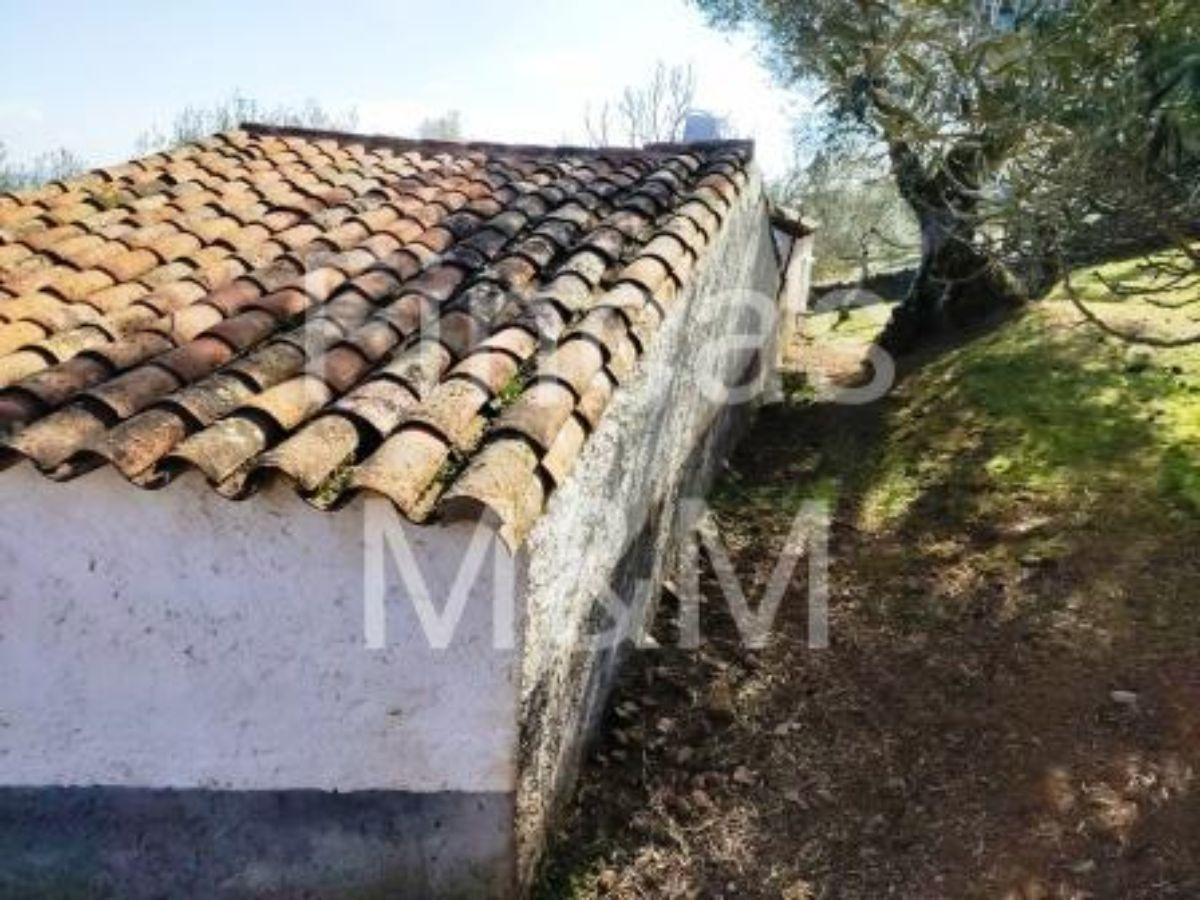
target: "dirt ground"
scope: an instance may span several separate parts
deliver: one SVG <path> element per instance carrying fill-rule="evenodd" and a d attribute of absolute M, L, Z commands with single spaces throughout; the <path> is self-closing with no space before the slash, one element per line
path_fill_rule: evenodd
<path fill-rule="evenodd" d="M 1135 356 L 1086 329 L 1062 307 L 1050 303 L 962 346 L 941 348 L 910 364 L 888 398 L 866 406 L 841 406 L 812 398 L 812 370 L 851 380 L 876 321 L 825 322 L 805 330 L 785 403 L 764 410 L 711 499 L 719 531 L 748 594 L 757 602 L 800 502 L 815 495 L 832 499 L 829 649 L 809 649 L 806 565 L 800 565 L 788 586 L 770 642 L 757 652 L 743 646 L 710 570 L 704 575 L 703 643 L 698 651 L 673 647 L 673 606 L 667 597 L 656 629 L 664 648 L 634 653 L 561 834 L 548 852 L 537 896 L 544 898 L 1167 898 L 1200 897 L 1200 378 L 1200 355 Z"/>

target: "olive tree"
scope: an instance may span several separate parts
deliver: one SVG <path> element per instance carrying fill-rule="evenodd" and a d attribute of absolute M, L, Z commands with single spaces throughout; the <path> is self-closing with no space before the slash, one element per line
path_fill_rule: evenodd
<path fill-rule="evenodd" d="M 776 73 L 785 81 L 819 88 L 835 130 L 852 130 L 878 141 L 886 152 L 892 178 L 920 224 L 921 264 L 910 294 L 897 309 L 881 340 L 894 349 L 906 349 L 946 322 L 961 322 L 1043 290 L 1059 270 L 1045 259 L 1057 259 L 1082 219 L 1076 208 L 1098 196 L 1105 154 L 1113 161 L 1114 135 L 1124 135 L 1120 157 L 1144 167 L 1155 154 L 1175 153 L 1192 127 L 1191 114 L 1174 107 L 1191 78 L 1166 62 L 1192 39 L 1200 7 L 1191 0 L 1012 0 L 1010 17 L 997 18 L 990 3 L 966 0 L 694 0 L 720 26 L 752 25 L 760 32 Z M 1155 195 L 1148 178 L 1127 186 L 1141 198 Z"/>

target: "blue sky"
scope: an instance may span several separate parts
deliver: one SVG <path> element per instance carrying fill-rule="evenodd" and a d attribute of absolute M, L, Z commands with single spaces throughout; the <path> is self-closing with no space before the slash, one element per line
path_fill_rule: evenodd
<path fill-rule="evenodd" d="M 623 86 L 644 79 L 658 61 L 694 64 L 698 88 L 697 105 L 730 117 L 738 133 L 758 139 L 760 163 L 773 175 L 790 160 L 790 125 L 809 108 L 803 99 L 778 88 L 759 63 L 751 38 L 711 31 L 698 12 L 680 0 L 465 0 L 461 2 L 388 2 L 384 0 L 191 2 L 0 0 L 0 139 L 15 162 L 63 145 L 94 165 L 129 157 L 137 136 L 153 125 L 167 126 L 174 112 L 187 105 L 207 105 L 238 92 L 269 105 L 315 100 L 328 109 L 356 108 L 359 131 L 409 134 L 424 117 L 460 110 L 467 138 L 549 142 L 582 140 L 584 108 L 617 95 Z"/>

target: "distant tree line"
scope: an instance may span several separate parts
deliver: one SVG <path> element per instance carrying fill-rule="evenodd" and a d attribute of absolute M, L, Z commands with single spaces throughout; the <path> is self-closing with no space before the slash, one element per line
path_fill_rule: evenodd
<path fill-rule="evenodd" d="M 28 188 L 54 180 L 68 177 L 81 171 L 85 166 L 82 160 L 65 148 L 60 148 L 40 154 L 28 163 L 23 165 L 14 164 L 8 160 L 6 147 L 0 141 L 0 191 L 14 191 Z"/>
<path fill-rule="evenodd" d="M 208 106 L 185 106 L 164 128 L 156 125 L 141 133 L 135 141 L 135 150 L 140 156 L 188 143 L 212 134 L 233 129 L 243 122 L 253 122 L 276 125 L 329 130 L 353 130 L 358 120 L 357 110 L 351 108 L 339 111 L 328 111 L 312 98 L 299 105 L 278 104 L 269 105 L 235 91 L 229 98 Z"/>
<path fill-rule="evenodd" d="M 800 211 L 806 221 L 816 226 L 813 275 L 817 283 L 827 282 L 864 281 L 882 273 L 916 266 L 920 258 L 920 236 L 916 219 L 889 175 L 886 158 L 875 143 L 844 135 L 840 141 L 828 141 L 822 137 L 809 158 L 796 161 L 786 175 L 769 185 L 775 202 Z"/>
<path fill-rule="evenodd" d="M 249 122 L 337 131 L 353 131 L 359 118 L 355 109 L 328 110 L 312 99 L 297 105 L 280 104 L 270 105 L 236 92 L 227 98 L 207 106 L 187 105 L 164 125 L 155 124 L 137 136 L 133 150 L 138 155 L 145 155 L 185 144 L 215 133 L 236 128 L 240 123 Z M 81 158 L 65 147 L 41 154 L 27 163 L 18 165 L 8 160 L 5 145 L 0 140 L 0 191 L 20 190 L 76 174 L 88 167 Z M 417 136 L 426 139 L 459 140 L 462 136 L 462 120 L 458 111 L 450 111 L 442 115 L 424 119 L 417 127 Z"/>
<path fill-rule="evenodd" d="M 590 143 L 594 146 L 621 145 L 635 147 L 657 142 L 681 141 L 689 112 L 693 110 L 696 91 L 695 73 L 691 65 L 670 65 L 660 61 L 643 83 L 626 86 L 618 98 L 585 108 L 584 129 Z"/>

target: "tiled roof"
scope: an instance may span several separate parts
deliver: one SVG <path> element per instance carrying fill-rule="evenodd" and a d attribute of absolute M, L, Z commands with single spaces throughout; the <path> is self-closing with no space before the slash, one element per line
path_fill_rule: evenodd
<path fill-rule="evenodd" d="M 151 489 L 194 467 L 224 496 L 245 497 L 270 477 L 285 477 L 318 506 L 334 506 L 357 490 L 385 495 L 412 520 L 490 508 L 515 543 L 572 463 L 746 182 L 751 146 L 736 142 L 612 151 L 410 141 L 247 125 L 173 150 L 0 199 L 0 467 L 28 458 L 49 478 L 67 480 L 100 465 L 112 465 L 134 484 Z"/>

